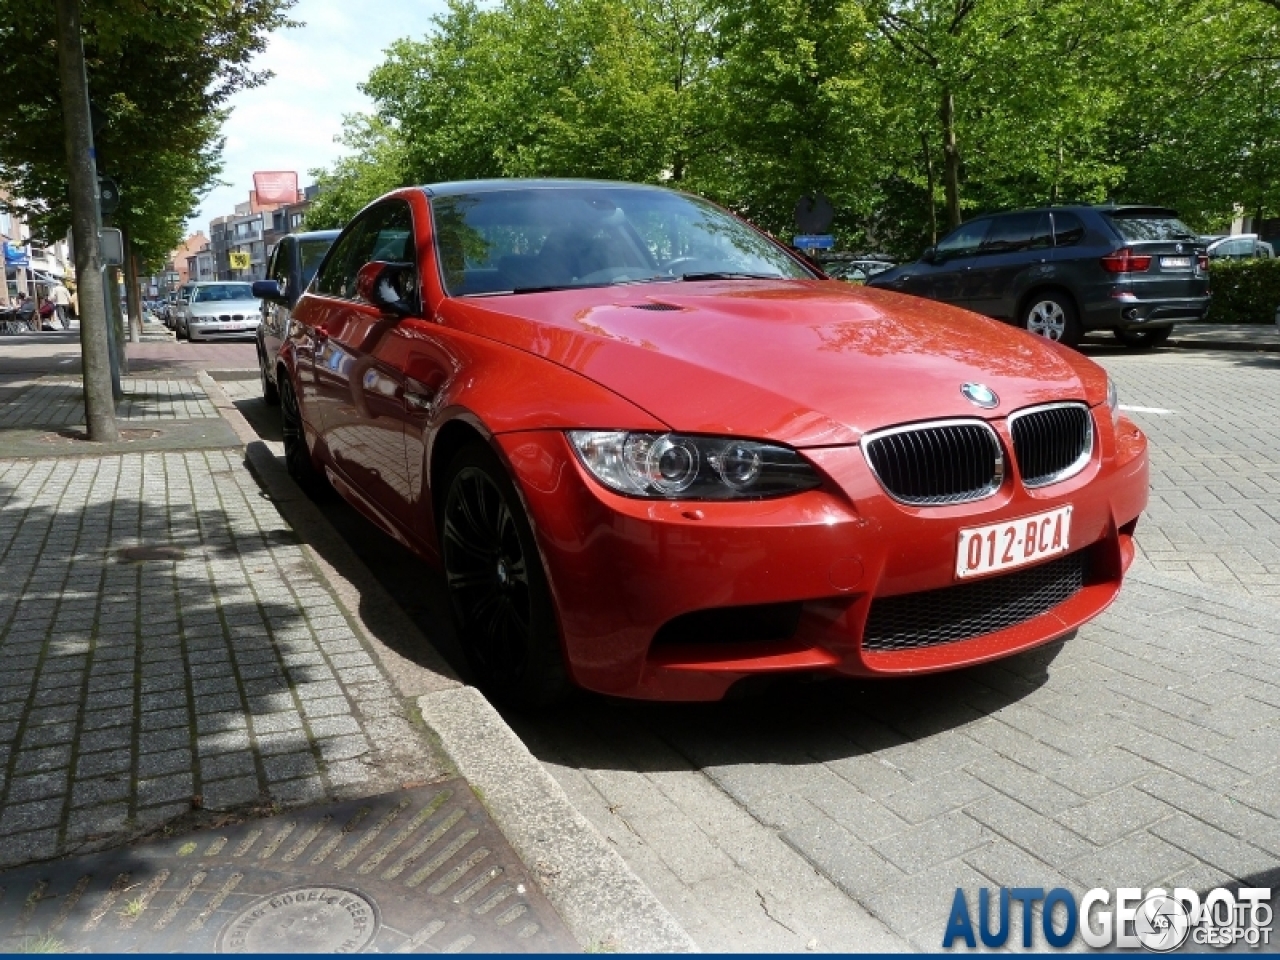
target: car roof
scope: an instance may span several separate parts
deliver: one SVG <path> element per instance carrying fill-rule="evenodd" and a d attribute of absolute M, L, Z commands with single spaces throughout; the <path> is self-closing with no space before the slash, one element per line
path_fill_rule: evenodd
<path fill-rule="evenodd" d="M 654 185 L 605 180 L 558 178 L 497 178 L 463 181 L 456 181 L 425 185 L 419 187 L 430 197 L 506 191 L 517 189 L 528 190 L 559 189 L 593 187 L 615 189 L 660 190 L 666 189 Z"/>

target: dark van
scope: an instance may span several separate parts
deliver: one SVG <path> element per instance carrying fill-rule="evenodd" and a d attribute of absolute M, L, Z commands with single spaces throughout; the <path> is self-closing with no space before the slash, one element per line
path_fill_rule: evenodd
<path fill-rule="evenodd" d="M 1171 209 L 1150 206 L 1110 205 L 1057 207 L 980 216 L 963 224 L 923 254 L 921 259 L 869 278 L 867 285 L 928 297 L 1009 322 L 1051 339 L 1075 347 L 1085 331 L 1108 330 L 1130 347 L 1155 347 L 1168 339 L 1174 323 L 1202 320 L 1210 302 L 1205 246 Z"/>

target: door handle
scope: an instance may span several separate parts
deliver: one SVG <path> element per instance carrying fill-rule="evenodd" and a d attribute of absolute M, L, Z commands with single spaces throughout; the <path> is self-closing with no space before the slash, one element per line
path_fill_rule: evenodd
<path fill-rule="evenodd" d="M 404 400 L 407 407 L 414 410 L 428 412 L 432 412 L 434 408 L 435 395 L 431 393 L 427 393 L 405 390 L 404 393 Z"/>

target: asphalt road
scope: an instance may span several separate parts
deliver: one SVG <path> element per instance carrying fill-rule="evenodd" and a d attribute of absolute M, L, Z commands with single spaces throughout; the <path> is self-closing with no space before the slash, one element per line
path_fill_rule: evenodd
<path fill-rule="evenodd" d="M 1280 357 L 1164 351 L 1147 355 L 1100 348 L 1091 351 L 1116 377 L 1123 402 L 1153 439 L 1153 504 L 1138 530 L 1141 558 L 1114 608 L 1066 641 L 983 668 L 918 680 L 781 682 L 740 699 L 709 705 L 640 704 L 583 694 L 551 715 L 507 718 L 571 796 L 705 950 L 849 950 L 887 948 L 895 938 L 918 949 L 938 949 L 955 889 L 1002 886 L 1067 887 L 1079 894 L 1092 887 L 1280 885 L 1280 550 L 1280 437 L 1273 412 Z M 430 640 L 462 672 L 439 576 L 338 502 L 325 512 Z M 264 440 L 278 441 L 278 414 L 255 398 L 255 382 L 224 383 Z"/>

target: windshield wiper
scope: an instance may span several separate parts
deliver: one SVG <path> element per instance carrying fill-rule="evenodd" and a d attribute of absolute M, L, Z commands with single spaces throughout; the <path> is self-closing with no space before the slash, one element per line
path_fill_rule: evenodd
<path fill-rule="evenodd" d="M 701 281 L 747 279 L 786 279 L 780 275 L 740 272 L 698 272 L 694 273 L 687 273 L 679 275 L 678 279 L 682 281 Z"/>

